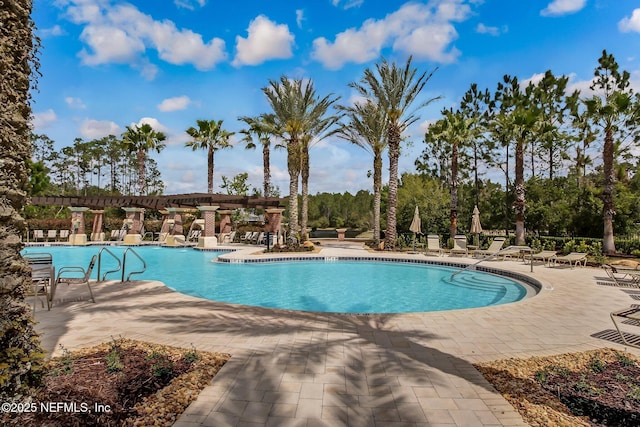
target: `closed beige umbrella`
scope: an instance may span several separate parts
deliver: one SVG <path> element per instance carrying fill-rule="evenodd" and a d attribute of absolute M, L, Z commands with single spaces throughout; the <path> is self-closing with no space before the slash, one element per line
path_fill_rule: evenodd
<path fill-rule="evenodd" d="M 482 228 L 480 221 L 480 214 L 479 210 L 477 206 L 475 206 L 473 212 L 470 232 L 475 235 L 475 244 L 478 245 L 479 241 L 479 234 L 483 231 Z"/>
<path fill-rule="evenodd" d="M 413 240 L 413 249 L 415 252 L 415 248 L 416 234 L 422 234 L 421 229 L 421 220 L 419 214 L 419 210 L 418 206 L 415 207 L 414 216 L 412 222 L 409 228 L 410 231 L 414 233 Z"/>

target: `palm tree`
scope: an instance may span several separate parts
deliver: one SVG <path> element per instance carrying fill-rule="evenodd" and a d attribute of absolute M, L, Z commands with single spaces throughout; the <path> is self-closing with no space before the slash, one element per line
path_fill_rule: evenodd
<path fill-rule="evenodd" d="M 515 222 L 516 236 L 515 241 L 516 245 L 525 245 L 525 226 L 526 192 L 524 178 L 524 159 L 525 147 L 532 144 L 541 134 L 540 110 L 534 99 L 534 86 L 531 82 L 523 92 L 517 78 L 505 75 L 502 82 L 498 83 L 496 95 L 496 101 L 500 103 L 499 112 L 494 118 L 493 129 L 495 134 L 501 143 L 506 143 L 507 150 L 510 143 L 515 141 L 515 179 L 514 186 L 515 193 L 514 208 L 516 217 Z"/>
<path fill-rule="evenodd" d="M 269 116 L 270 120 L 269 132 L 285 140 L 287 148 L 287 165 L 290 177 L 289 194 L 289 227 L 291 235 L 298 235 L 298 183 L 303 166 L 305 160 L 305 175 L 308 180 L 308 142 L 327 135 L 320 135 L 326 131 L 339 119 L 334 116 L 327 116 L 328 108 L 338 100 L 330 94 L 322 98 L 317 97 L 312 81 L 290 80 L 283 75 L 279 81 L 270 80 L 268 86 L 262 89 L 273 111 Z M 306 217 L 303 211 L 303 224 L 306 224 Z M 303 193 L 303 207 L 307 204 Z M 306 232 L 306 226 L 303 232 L 303 239 Z M 303 186 L 306 184 L 303 178 Z"/>
<path fill-rule="evenodd" d="M 380 239 L 380 221 L 381 201 L 382 179 L 382 155 L 387 146 L 386 135 L 386 122 L 385 111 L 380 108 L 372 100 L 368 100 L 362 103 L 357 103 L 352 106 L 339 106 L 340 110 L 345 112 L 348 122 L 340 127 L 338 131 L 337 136 L 373 153 L 373 178 L 374 200 L 374 225 L 373 236 L 376 247 L 379 243 Z"/>
<path fill-rule="evenodd" d="M 267 115 L 263 114 L 256 117 L 241 116 L 239 119 L 247 124 L 249 128 L 239 131 L 244 135 L 243 140 L 246 144 L 246 149 L 254 149 L 258 147 L 253 137 L 254 135 L 258 142 L 262 145 L 263 165 L 263 196 L 268 198 L 271 193 L 270 172 L 270 157 L 271 135 L 270 131 L 271 127 L 270 121 L 273 120 Z"/>
<path fill-rule="evenodd" d="M 430 126 L 425 136 L 425 142 L 430 143 L 440 140 L 449 143 L 451 148 L 450 193 L 451 200 L 450 205 L 450 228 L 451 238 L 453 239 L 457 233 L 458 199 L 459 177 L 459 150 L 475 138 L 474 119 L 466 118 L 460 111 L 446 110 L 443 112 L 444 118 Z"/>
<path fill-rule="evenodd" d="M 137 153 L 138 179 L 138 188 L 140 196 L 146 194 L 146 160 L 147 154 L 150 150 L 154 150 L 159 153 L 165 146 L 166 135 L 159 131 L 155 131 L 150 124 L 146 123 L 140 125 L 126 126 L 126 131 L 122 134 L 123 144 L 128 151 Z"/>
<path fill-rule="evenodd" d="M 212 120 L 197 120 L 197 129 L 193 127 L 187 128 L 186 133 L 194 139 L 185 143 L 185 147 L 191 147 L 193 151 L 200 149 L 209 151 L 207 156 L 208 164 L 208 193 L 213 194 L 214 170 L 214 153 L 220 149 L 231 148 L 232 146 L 229 140 L 231 136 L 236 132 L 228 132 L 222 128 L 223 120 L 216 121 Z"/>
<path fill-rule="evenodd" d="M 35 25 L 31 19 L 32 0 L 17 0 L 2 4 L 2 48 L 0 52 L 0 143 L 1 148 L 0 173 L 2 180 L 0 227 L 0 269 L 1 273 L 0 284 L 0 353 L 0 399 L 4 402 L 17 402 L 28 393 L 30 387 L 37 386 L 44 354 L 35 330 L 31 309 L 25 301 L 25 294 L 31 283 L 28 265 L 19 253 L 22 248 L 21 235 L 26 224 L 20 213 L 26 202 L 26 184 L 29 180 L 26 159 L 31 158 L 30 134 L 30 90 L 38 73 L 37 51 L 40 43 L 34 36 Z"/>
<path fill-rule="evenodd" d="M 411 64 L 413 58 L 409 57 L 403 69 L 394 64 L 389 64 L 386 59 L 376 65 L 375 71 L 367 68 L 360 82 L 352 82 L 349 86 L 357 90 L 362 96 L 375 102 L 385 113 L 387 121 L 387 142 L 389 158 L 389 170 L 390 174 L 387 209 L 387 225 L 385 234 L 385 247 L 390 250 L 395 246 L 396 234 L 396 218 L 398 183 L 398 162 L 402 137 L 402 132 L 419 119 L 415 112 L 441 97 L 435 97 L 420 103 L 413 110 L 409 110 L 412 104 L 416 101 L 422 90 L 437 69 L 428 74 L 424 72 L 418 76 L 417 71 Z"/>
<path fill-rule="evenodd" d="M 602 198 L 603 202 L 603 223 L 604 227 L 603 240 L 603 251 L 606 255 L 615 253 L 615 246 L 613 224 L 613 217 L 615 213 L 614 197 L 615 169 L 615 143 L 629 139 L 638 141 L 639 137 L 638 132 L 640 124 L 640 95 L 634 94 L 630 84 L 630 74 L 626 71 L 620 72 L 618 64 L 612 54 L 608 54 L 604 49 L 595 72 L 595 79 L 590 88 L 601 93 L 584 101 L 590 121 L 604 133 L 603 157 L 603 168 L 604 178 Z"/>

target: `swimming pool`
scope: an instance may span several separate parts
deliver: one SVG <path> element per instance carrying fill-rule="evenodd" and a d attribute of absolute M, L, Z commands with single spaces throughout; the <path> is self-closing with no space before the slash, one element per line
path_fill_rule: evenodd
<path fill-rule="evenodd" d="M 133 248 L 146 262 L 147 268 L 143 274 L 132 276 L 132 280 L 158 280 L 177 292 L 217 301 L 254 306 L 309 311 L 351 313 L 401 313 L 434 311 L 491 306 L 518 301 L 527 295 L 527 287 L 506 277 L 466 270 L 451 280 L 451 274 L 460 270 L 448 267 L 411 263 L 358 261 L 339 261 L 327 262 L 323 260 L 261 263 L 232 263 L 210 262 L 222 253 L 195 250 L 190 248 L 170 248 L 142 246 Z M 52 254 L 56 269 L 66 266 L 87 266 L 92 255 L 100 251 L 101 247 L 92 246 L 52 247 L 27 247 L 22 253 L 47 252 Z M 103 252 L 101 268 L 101 275 L 118 265 L 112 257 Z M 143 265 L 133 256 L 127 255 L 127 275 Z M 108 249 L 121 259 L 126 247 L 109 245 Z M 120 273 L 109 275 L 107 279 L 120 280 Z M 97 278 L 97 270 L 94 269 L 93 278 Z"/>

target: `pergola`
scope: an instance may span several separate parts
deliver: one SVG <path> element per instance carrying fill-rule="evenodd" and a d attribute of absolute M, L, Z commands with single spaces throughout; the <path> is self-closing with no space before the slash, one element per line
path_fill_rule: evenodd
<path fill-rule="evenodd" d="M 173 241 L 173 234 L 182 233 L 182 221 L 181 214 L 188 209 L 197 209 L 201 211 L 203 222 L 203 235 L 199 242 L 204 247 L 216 246 L 215 229 L 215 218 L 216 210 L 220 215 L 220 236 L 231 232 L 231 209 L 240 208 L 257 208 L 265 210 L 267 231 L 275 232 L 279 229 L 285 199 L 272 197 L 247 196 L 201 193 L 192 193 L 188 194 L 147 196 L 34 196 L 27 202 L 32 205 L 65 206 L 71 210 L 73 234 L 70 238 L 73 244 L 86 244 L 85 223 L 85 212 L 89 210 L 94 214 L 91 240 L 103 240 L 104 236 L 102 228 L 104 208 L 111 207 L 122 208 L 126 213 L 125 221 L 127 232 L 124 242 L 138 243 L 141 239 L 145 209 L 157 210 L 163 212 L 163 224 L 171 224 L 171 235 L 169 241 Z"/>
<path fill-rule="evenodd" d="M 91 209 L 103 209 L 107 207 L 138 208 L 161 210 L 168 208 L 196 208 L 200 206 L 218 206 L 223 209 L 246 208 L 275 208 L 283 206 L 286 199 L 282 198 L 201 193 L 149 196 L 38 196 L 32 197 L 28 203 L 32 205 L 51 206 L 87 207 Z"/>

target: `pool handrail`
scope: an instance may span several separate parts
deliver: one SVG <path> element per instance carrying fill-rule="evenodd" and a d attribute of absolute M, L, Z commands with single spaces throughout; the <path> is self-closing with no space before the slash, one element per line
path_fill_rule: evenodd
<path fill-rule="evenodd" d="M 105 247 L 100 249 L 98 254 L 97 277 L 97 281 L 104 281 L 107 275 L 113 273 L 118 272 L 122 268 L 122 264 L 120 260 L 112 251 Z M 105 272 L 100 280 L 101 264 L 102 251 L 106 251 L 110 255 L 117 261 L 118 265 L 116 269 Z"/>
<path fill-rule="evenodd" d="M 123 264 L 122 269 L 122 277 L 120 281 L 125 282 L 126 259 L 127 253 L 130 252 L 134 255 L 141 261 L 143 265 L 142 270 L 130 272 L 126 279 L 127 282 L 130 281 L 130 277 L 134 274 L 143 274 L 146 270 L 146 263 L 142 257 L 141 257 L 133 248 L 129 247 L 124 251 L 122 263 Z"/>
<path fill-rule="evenodd" d="M 533 249 L 528 246 L 515 245 L 505 247 L 487 257 L 483 258 L 472 264 L 470 264 L 464 268 L 460 270 L 455 272 L 450 276 L 450 280 L 453 280 L 455 276 L 465 271 L 470 270 L 476 270 L 476 266 L 485 260 L 489 260 L 494 258 L 498 256 L 503 252 L 514 251 L 512 250 L 528 251 L 530 254 L 533 253 Z M 531 264 L 531 272 L 533 272 L 533 261 Z"/>

